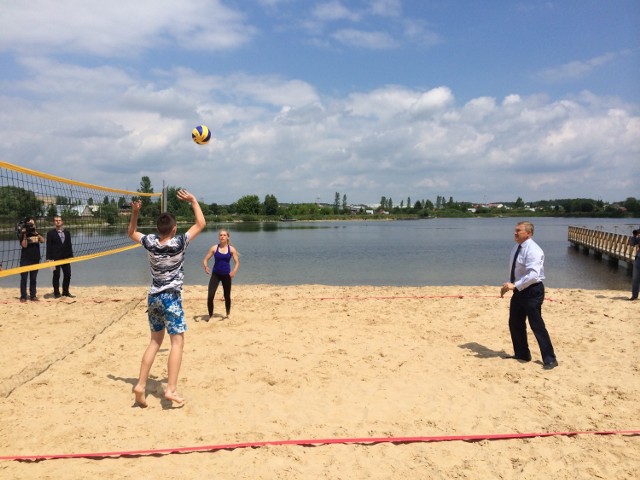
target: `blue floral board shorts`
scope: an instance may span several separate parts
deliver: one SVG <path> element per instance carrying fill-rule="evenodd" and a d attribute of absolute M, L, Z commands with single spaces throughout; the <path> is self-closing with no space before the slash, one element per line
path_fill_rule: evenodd
<path fill-rule="evenodd" d="M 181 298 L 181 292 L 177 291 L 167 291 L 156 294 L 148 295 L 148 318 L 151 331 L 156 332 L 163 331 L 166 327 L 168 334 L 173 335 L 183 333 L 187 330 Z"/>

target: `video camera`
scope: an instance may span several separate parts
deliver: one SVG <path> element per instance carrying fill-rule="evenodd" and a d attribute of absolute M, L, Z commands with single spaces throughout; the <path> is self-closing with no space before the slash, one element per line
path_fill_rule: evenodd
<path fill-rule="evenodd" d="M 27 239 L 37 235 L 37 232 L 34 224 L 29 222 L 30 218 L 26 218 L 19 221 L 16 226 L 16 233 L 19 240 L 23 239 L 25 235 Z"/>

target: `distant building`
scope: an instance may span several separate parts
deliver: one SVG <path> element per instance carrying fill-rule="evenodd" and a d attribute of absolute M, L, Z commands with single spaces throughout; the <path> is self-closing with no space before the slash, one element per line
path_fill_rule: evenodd
<path fill-rule="evenodd" d="M 70 216 L 88 217 L 92 217 L 95 212 L 99 211 L 99 205 L 55 205 L 56 215 L 64 216 L 72 215 Z"/>

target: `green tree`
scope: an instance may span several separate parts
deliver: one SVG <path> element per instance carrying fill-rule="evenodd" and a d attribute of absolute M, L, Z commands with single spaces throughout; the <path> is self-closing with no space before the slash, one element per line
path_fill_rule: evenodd
<path fill-rule="evenodd" d="M 51 204 L 50 204 L 47 210 L 46 216 L 51 219 L 53 219 L 57 214 L 57 209 L 55 205 Z"/>
<path fill-rule="evenodd" d="M 112 203 L 108 203 L 101 206 L 100 211 L 101 216 L 109 225 L 113 225 L 117 223 L 118 217 L 118 206 Z"/>
<path fill-rule="evenodd" d="M 142 195 L 139 197 L 142 203 L 141 212 L 141 217 L 151 217 L 156 218 L 160 213 L 160 200 L 153 201 L 153 197 Z M 154 193 L 150 178 L 146 175 L 141 178 L 140 186 L 137 190 L 137 192 L 144 193 Z"/>
<path fill-rule="evenodd" d="M 334 202 L 333 207 L 333 213 L 336 214 L 339 212 L 340 204 L 340 196 L 339 192 L 335 192 Z"/>
<path fill-rule="evenodd" d="M 150 178 L 147 176 L 143 176 L 141 179 L 140 186 L 137 190 L 137 192 L 144 193 L 154 193 L 154 190 L 152 186 Z M 145 196 L 141 196 L 142 207 L 144 207 L 151 203 L 151 197 Z"/>
<path fill-rule="evenodd" d="M 167 189 L 167 212 L 171 213 L 177 217 L 184 217 L 189 219 L 194 218 L 193 212 L 190 203 L 182 201 L 177 198 L 177 191 L 182 189 L 182 187 L 176 187 L 168 186 Z"/>
<path fill-rule="evenodd" d="M 342 209 L 343 213 L 347 213 L 348 210 L 347 205 L 347 196 L 345 193 L 342 198 Z"/>
<path fill-rule="evenodd" d="M 33 216 L 37 217 L 41 215 L 43 206 L 43 202 L 37 199 L 34 192 L 26 190 L 24 188 L 12 186 L 0 187 L 0 215 L 17 219 L 21 219 L 27 216 Z"/>
<path fill-rule="evenodd" d="M 516 209 L 520 209 L 524 208 L 525 205 L 523 199 L 520 197 L 519 196 L 514 204 L 514 208 Z"/>
<path fill-rule="evenodd" d="M 213 203 L 209 205 L 209 211 L 214 215 L 220 215 L 222 212 L 222 210 L 220 206 L 216 203 Z"/>
<path fill-rule="evenodd" d="M 640 203 L 636 198 L 632 197 L 628 197 L 623 204 L 623 205 L 627 210 L 627 211 L 631 213 L 640 214 Z"/>
<path fill-rule="evenodd" d="M 260 201 L 258 195 L 247 195 L 240 198 L 236 203 L 236 209 L 237 213 L 244 215 L 260 215 Z"/>
<path fill-rule="evenodd" d="M 264 205 L 264 214 L 272 216 L 278 215 L 279 211 L 279 204 L 276 197 L 270 193 L 265 196 L 263 207 Z"/>

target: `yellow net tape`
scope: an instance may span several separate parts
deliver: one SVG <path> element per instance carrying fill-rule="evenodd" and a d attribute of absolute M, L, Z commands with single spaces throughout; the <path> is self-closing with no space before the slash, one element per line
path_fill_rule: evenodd
<path fill-rule="evenodd" d="M 88 260 L 125 251 L 140 246 L 132 243 L 127 234 L 131 201 L 138 196 L 143 200 L 143 208 L 140 222 L 154 224 L 158 214 L 162 211 L 161 193 L 135 192 L 91 184 L 37 171 L 0 161 L 0 269 L 0 278 L 63 264 Z M 48 245 L 38 241 L 47 237 L 47 231 L 54 229 L 54 216 L 62 216 L 66 233 L 71 239 L 73 257 L 46 263 Z M 23 248 L 20 240 L 27 237 L 27 247 Z"/>

